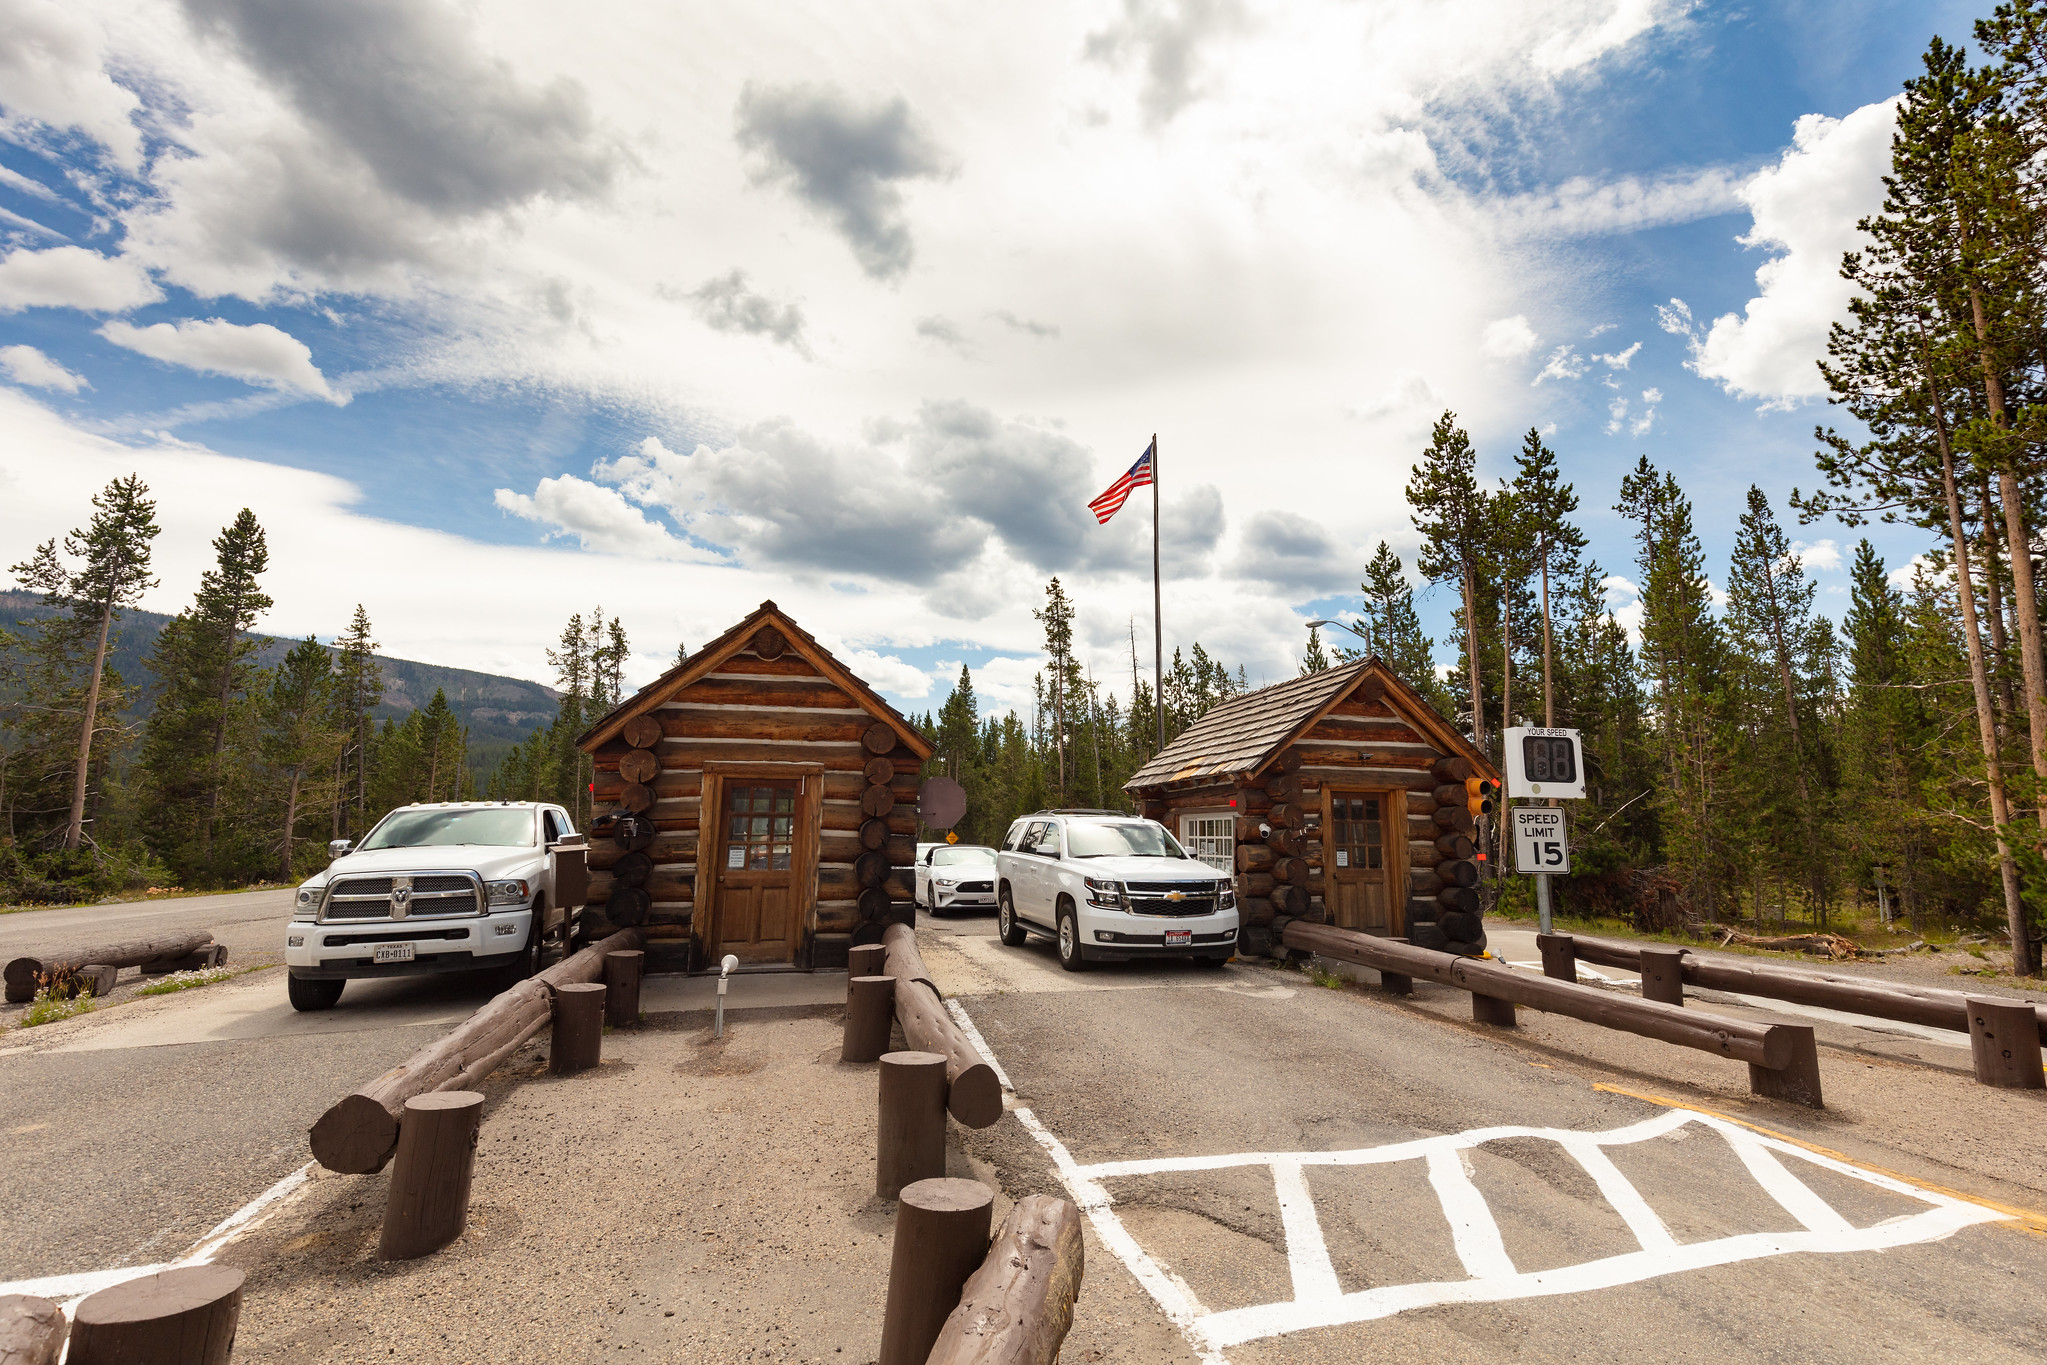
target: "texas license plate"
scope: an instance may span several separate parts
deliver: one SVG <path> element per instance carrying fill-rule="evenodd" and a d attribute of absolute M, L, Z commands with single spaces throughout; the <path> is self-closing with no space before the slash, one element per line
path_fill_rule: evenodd
<path fill-rule="evenodd" d="M 408 962 L 415 960 L 415 945 L 410 943 L 376 945 L 373 950 L 373 962 L 378 964 Z"/>
<path fill-rule="evenodd" d="M 1166 930 L 1164 936 L 1165 946 L 1189 946 L 1192 942 L 1192 930 Z"/>

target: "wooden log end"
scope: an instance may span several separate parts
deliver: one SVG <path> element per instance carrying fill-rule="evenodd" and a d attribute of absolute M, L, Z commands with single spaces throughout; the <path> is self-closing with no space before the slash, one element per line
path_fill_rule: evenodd
<path fill-rule="evenodd" d="M 948 1089 L 947 1110 L 961 1124 L 975 1129 L 991 1127 L 1002 1116 L 1003 1106 L 1000 1082 L 993 1069 L 985 1063 L 978 1063 L 960 1072 Z"/>
<path fill-rule="evenodd" d="M 49 1299 L 23 1294 L 0 1295 L 0 1361 L 13 1365 L 54 1365 L 68 1335 L 69 1323 L 60 1307 Z"/>
<path fill-rule="evenodd" d="M 381 1170 L 388 1163 L 398 1144 L 399 1119 L 374 1098 L 354 1092 L 330 1107 L 311 1128 L 308 1138 L 314 1158 L 327 1169 L 344 1174 L 370 1174 Z"/>

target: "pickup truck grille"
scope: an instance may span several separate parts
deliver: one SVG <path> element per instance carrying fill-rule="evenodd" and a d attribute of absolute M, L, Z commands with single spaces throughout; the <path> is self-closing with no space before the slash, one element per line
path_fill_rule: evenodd
<path fill-rule="evenodd" d="M 1213 882 L 1132 882 L 1125 883 L 1130 913 L 1166 917 L 1193 917 L 1214 914 L 1217 907 L 1217 896 Z M 1177 893 L 1183 898 L 1177 901 L 1169 900 L 1168 896 Z"/>
<path fill-rule="evenodd" d="M 326 921 L 412 918 L 481 913 L 482 905 L 479 883 L 467 874 L 435 873 L 407 876 L 402 874 L 343 878 L 331 884 L 321 916 Z M 405 889 L 402 908 L 394 910 L 394 892 Z"/>

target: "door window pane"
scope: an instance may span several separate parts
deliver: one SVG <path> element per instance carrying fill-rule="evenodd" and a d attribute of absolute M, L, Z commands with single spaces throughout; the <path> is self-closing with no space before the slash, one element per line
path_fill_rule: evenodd
<path fill-rule="evenodd" d="M 727 839 L 724 867 L 735 870 L 787 871 L 792 867 L 795 784 L 761 784 L 730 787 L 727 796 Z"/>
<path fill-rule="evenodd" d="M 1336 869 L 1378 870 L 1384 867 L 1384 839 L 1381 797 L 1339 794 L 1332 797 L 1332 827 L 1330 844 Z"/>

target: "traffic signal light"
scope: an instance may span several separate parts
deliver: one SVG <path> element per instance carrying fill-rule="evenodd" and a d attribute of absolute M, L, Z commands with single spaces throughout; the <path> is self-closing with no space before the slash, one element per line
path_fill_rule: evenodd
<path fill-rule="evenodd" d="M 1479 777 L 1467 778 L 1464 784 L 1467 795 L 1467 809 L 1474 820 L 1490 814 L 1496 809 L 1499 786 L 1497 782 Z"/>

